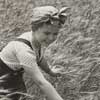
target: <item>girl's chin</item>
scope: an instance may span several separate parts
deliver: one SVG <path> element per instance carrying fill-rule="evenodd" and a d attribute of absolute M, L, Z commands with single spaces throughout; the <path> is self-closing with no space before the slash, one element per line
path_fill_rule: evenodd
<path fill-rule="evenodd" d="M 45 47 L 48 47 L 50 45 L 48 44 L 41 44 Z"/>
<path fill-rule="evenodd" d="M 50 44 L 51 43 L 43 42 L 42 44 L 43 46 L 48 47 Z"/>

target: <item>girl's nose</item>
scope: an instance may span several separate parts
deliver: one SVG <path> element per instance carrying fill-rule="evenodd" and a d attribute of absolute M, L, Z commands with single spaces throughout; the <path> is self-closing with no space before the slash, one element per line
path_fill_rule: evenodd
<path fill-rule="evenodd" d="M 50 41 L 54 41 L 56 38 L 56 36 L 52 34 L 51 34 L 49 38 Z"/>

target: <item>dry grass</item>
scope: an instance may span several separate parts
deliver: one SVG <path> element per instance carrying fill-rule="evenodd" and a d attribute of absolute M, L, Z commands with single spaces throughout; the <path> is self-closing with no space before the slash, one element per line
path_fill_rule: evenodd
<path fill-rule="evenodd" d="M 0 23 L 1 21 L 0 28 L 0 39 L 1 43 L 0 48 L 7 44 L 6 43 L 14 38 L 23 32 L 28 31 L 30 31 L 30 20 L 29 20 L 31 13 L 32 8 L 36 6 L 43 5 L 53 5 L 59 8 L 63 6 L 67 6 L 71 8 L 71 11 L 67 12 L 69 13 L 68 19 L 65 24 L 64 28 L 61 30 L 59 35 L 57 41 L 50 46 L 47 50 L 48 53 L 46 54 L 47 58 L 51 65 L 58 65 L 65 68 L 65 69 L 67 73 L 62 76 L 63 77 L 55 78 L 50 78 L 46 75 L 47 78 L 55 87 L 65 100 L 100 100 L 100 92 L 99 94 L 100 86 L 100 77 L 99 79 L 100 73 L 100 43 L 100 0 L 49 0 L 0 0 Z M 37 88 L 31 80 L 29 76 L 25 76 L 26 79 L 25 79 L 29 94 L 30 93 L 36 95 L 35 100 L 43 100 L 44 98 L 41 91 Z"/>

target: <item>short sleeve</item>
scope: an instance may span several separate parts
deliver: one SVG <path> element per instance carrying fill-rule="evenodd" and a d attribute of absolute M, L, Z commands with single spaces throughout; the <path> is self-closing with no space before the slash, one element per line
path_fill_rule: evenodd
<path fill-rule="evenodd" d="M 30 47 L 23 43 L 19 43 L 19 47 L 16 48 L 16 54 L 18 61 L 19 59 L 20 66 L 21 64 L 24 68 L 24 66 L 27 67 L 31 67 L 37 64 L 36 61 L 36 56 L 35 51 L 30 48 Z"/>

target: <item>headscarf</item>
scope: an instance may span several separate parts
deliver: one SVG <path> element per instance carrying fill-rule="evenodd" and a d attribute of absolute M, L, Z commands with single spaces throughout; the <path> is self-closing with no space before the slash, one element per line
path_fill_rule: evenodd
<path fill-rule="evenodd" d="M 63 25 L 67 16 L 67 14 L 65 13 L 67 9 L 70 9 L 68 7 L 64 7 L 59 10 L 56 8 L 52 6 L 40 6 L 42 7 L 38 7 L 34 8 L 32 14 L 31 19 L 32 23 L 37 24 L 44 22 L 46 22 L 50 20 L 52 24 L 54 19 L 59 20 Z"/>

